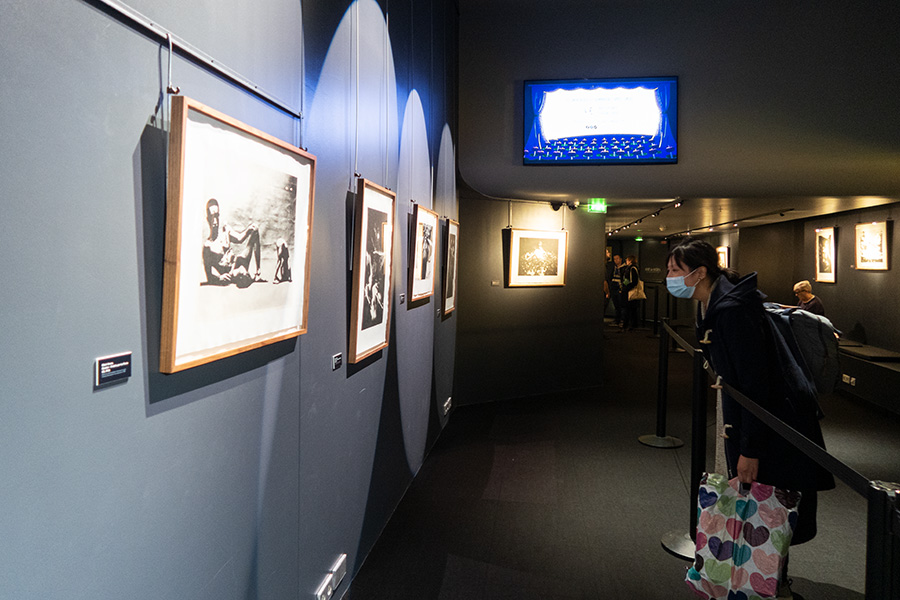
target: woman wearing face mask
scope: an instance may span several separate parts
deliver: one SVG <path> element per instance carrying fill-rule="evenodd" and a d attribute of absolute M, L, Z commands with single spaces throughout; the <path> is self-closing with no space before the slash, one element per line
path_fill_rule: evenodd
<path fill-rule="evenodd" d="M 734 270 L 720 268 L 715 248 L 703 240 L 687 238 L 671 250 L 667 260 L 667 289 L 673 296 L 698 300 L 696 334 L 705 357 L 724 381 L 819 445 L 824 448 L 815 391 L 798 398 L 786 381 L 779 363 L 772 328 L 763 306 L 764 294 L 758 290 L 756 272 L 741 278 Z M 791 545 L 810 541 L 816 534 L 817 490 L 834 489 L 834 480 L 830 473 L 771 430 L 727 394 L 723 394 L 722 409 L 725 426 L 725 453 L 730 477 L 747 484 L 756 481 L 781 488 L 802 492 L 797 523 Z M 778 598 L 801 598 L 798 594 L 791 595 L 785 561 Z"/>

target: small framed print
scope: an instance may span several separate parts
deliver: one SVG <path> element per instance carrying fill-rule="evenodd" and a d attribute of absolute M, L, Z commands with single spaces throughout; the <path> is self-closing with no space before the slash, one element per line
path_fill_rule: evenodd
<path fill-rule="evenodd" d="M 720 268 L 725 269 L 730 267 L 730 247 L 726 246 L 717 246 L 718 265 Z"/>
<path fill-rule="evenodd" d="M 864 223 L 857 224 L 855 233 L 856 265 L 857 270 L 889 270 L 889 237 L 888 222 Z"/>
<path fill-rule="evenodd" d="M 438 218 L 437 213 L 416 203 L 413 210 L 412 221 L 413 225 L 409 247 L 409 298 L 412 303 L 429 297 L 434 294 L 435 260 Z"/>
<path fill-rule="evenodd" d="M 458 271 L 459 223 L 449 218 L 447 221 L 445 240 L 445 262 L 443 293 L 443 313 L 447 314 L 453 311 L 456 307 Z"/>
<path fill-rule="evenodd" d="M 836 245 L 835 240 L 836 234 L 834 226 L 826 228 L 819 228 L 815 230 L 815 250 L 816 272 L 815 280 L 818 282 L 835 283 L 835 259 Z"/>
<path fill-rule="evenodd" d="M 510 237 L 508 286 L 513 287 L 540 286 L 564 286 L 566 278 L 568 230 L 546 231 L 519 229 L 512 229 Z"/>
<path fill-rule="evenodd" d="M 359 178 L 355 210 L 353 274 L 350 333 L 348 359 L 349 363 L 356 363 L 384 348 L 388 343 L 392 291 L 392 242 L 393 238 L 395 193 L 370 181 Z"/>
<path fill-rule="evenodd" d="M 310 259 L 316 156 L 182 95 L 173 97 L 168 161 L 168 180 L 160 362 L 161 372 L 173 373 L 300 335 L 307 331 Z"/>

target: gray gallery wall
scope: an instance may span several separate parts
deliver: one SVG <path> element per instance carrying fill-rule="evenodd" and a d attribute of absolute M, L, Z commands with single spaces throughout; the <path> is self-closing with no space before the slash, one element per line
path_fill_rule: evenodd
<path fill-rule="evenodd" d="M 160 40 L 133 28 L 100 0 L 9 0 L 0 4 L 0 113 L 4 124 L 1 220 L 6 225 L 7 282 L 0 286 L 0 507 L 0 597 L 22 600 L 309 598 L 338 554 L 347 552 L 353 577 L 446 419 L 436 404 L 453 394 L 456 315 L 439 316 L 440 282 L 434 299 L 411 306 L 395 303 L 389 347 L 361 364 L 347 366 L 349 219 L 356 173 L 397 191 L 394 291 L 405 292 L 406 225 L 413 200 L 449 218 L 458 218 L 455 179 L 457 7 L 447 0 L 391 2 L 387 31 L 385 8 L 373 1 L 273 0 L 216 3 L 130 0 L 127 6 L 305 116 L 298 119 L 175 53 L 171 81 L 190 97 L 318 156 L 308 334 L 169 376 L 158 373 L 165 217 L 168 51 Z M 94 390 L 92 372 L 95 357 L 132 351 L 134 372 L 126 382 Z M 345 365 L 332 372 L 331 355 L 343 352 Z"/>
<path fill-rule="evenodd" d="M 900 299 L 897 294 L 900 284 L 900 272 L 897 267 L 900 251 L 891 236 L 893 221 L 898 212 L 898 204 L 882 207 L 837 213 L 813 219 L 770 226 L 749 228 L 740 232 L 743 271 L 757 270 L 760 275 L 760 287 L 775 302 L 794 304 L 796 300 L 792 293 L 792 285 L 799 280 L 810 280 L 813 292 L 821 298 L 826 309 L 826 314 L 838 329 L 854 340 L 894 351 L 900 351 Z M 889 269 L 884 272 L 856 269 L 855 230 L 857 223 L 888 222 L 889 241 Z M 834 227 L 836 232 L 835 265 L 835 283 L 815 282 L 815 230 L 822 227 Z"/>
<path fill-rule="evenodd" d="M 467 404 L 530 396 L 563 390 L 596 387 L 601 381 L 599 362 L 602 356 L 602 284 L 604 273 L 605 215 L 588 213 L 583 206 L 573 212 L 565 207 L 556 212 L 547 203 L 501 202 L 487 199 L 467 189 L 460 194 L 461 239 L 465 240 L 460 252 L 460 311 L 458 328 L 456 393 L 460 403 Z M 508 263 L 504 257 L 505 242 L 504 233 L 510 228 L 558 231 L 564 228 L 568 231 L 568 265 L 565 287 L 506 287 Z"/>

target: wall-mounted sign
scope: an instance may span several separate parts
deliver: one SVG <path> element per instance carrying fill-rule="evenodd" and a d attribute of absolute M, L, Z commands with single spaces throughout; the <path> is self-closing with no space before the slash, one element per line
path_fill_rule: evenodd
<path fill-rule="evenodd" d="M 129 378 L 132 370 L 132 352 L 118 354 L 99 358 L 95 360 L 95 386 L 100 386 Z"/>

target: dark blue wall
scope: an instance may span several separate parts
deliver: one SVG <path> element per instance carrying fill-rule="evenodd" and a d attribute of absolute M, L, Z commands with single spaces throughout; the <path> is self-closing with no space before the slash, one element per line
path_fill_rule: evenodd
<path fill-rule="evenodd" d="M 172 61 L 172 80 L 185 95 L 317 155 L 308 334 L 172 375 L 159 374 L 163 247 L 165 236 L 168 51 L 159 39 L 134 29 L 99 1 L 11 0 L 0 5 L 0 114 L 4 122 L 0 215 L 7 228 L 7 284 L 0 286 L 0 357 L 4 366 L 0 379 L 0 597 L 21 599 L 190 599 L 309 598 L 339 553 L 349 554 L 349 576 L 337 594 L 343 594 L 446 420 L 439 407 L 453 392 L 456 316 L 439 316 L 441 284 L 429 302 L 399 305 L 397 294 L 406 292 L 407 221 L 413 201 L 456 219 L 456 7 L 448 0 L 383 3 L 279 0 L 207 3 L 172 0 L 131 0 L 127 6 L 304 115 L 301 121 L 177 54 Z M 389 347 L 360 365 L 347 365 L 349 286 L 349 221 L 357 173 L 397 192 L 393 314 Z M 94 358 L 131 350 L 135 367 L 128 382 L 97 390 L 91 385 Z M 331 355 L 343 352 L 346 365 L 332 372 Z"/>

